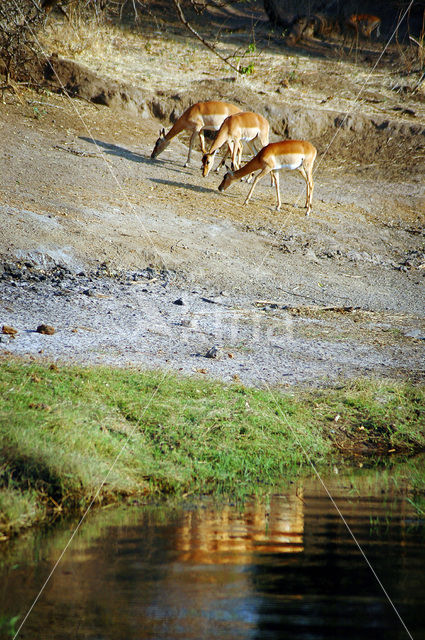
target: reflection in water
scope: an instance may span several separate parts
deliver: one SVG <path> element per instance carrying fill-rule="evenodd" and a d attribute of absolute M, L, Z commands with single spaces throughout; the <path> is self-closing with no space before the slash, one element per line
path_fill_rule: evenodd
<path fill-rule="evenodd" d="M 181 552 L 179 560 L 183 562 L 193 562 L 205 564 L 242 564 L 249 563 L 253 553 L 296 553 L 303 550 L 303 535 L 304 523 L 302 490 L 295 491 L 291 494 L 275 495 L 271 497 L 267 506 L 257 501 L 246 503 L 243 513 L 239 513 L 234 507 L 226 506 L 220 509 L 204 509 L 186 512 L 183 517 L 183 522 L 179 527 L 176 542 L 176 549 Z"/>
<path fill-rule="evenodd" d="M 111 510 L 93 515 L 63 560 L 20 633 L 18 638 L 69 639 L 211 640 L 268 639 L 326 640 L 403 639 L 409 637 L 323 490 L 311 479 L 296 489 L 249 503 L 242 512 L 228 505 L 218 508 L 207 501 L 197 505 Z M 407 499 L 395 499 L 387 489 L 383 494 L 378 478 L 365 473 L 354 481 L 337 478 L 329 487 L 355 535 L 416 640 L 425 640 L 425 550 L 422 530 Z M 0 603 L 3 616 L 23 614 L 31 604 L 73 529 L 71 524 L 66 530 L 18 544 L 0 578 Z"/>

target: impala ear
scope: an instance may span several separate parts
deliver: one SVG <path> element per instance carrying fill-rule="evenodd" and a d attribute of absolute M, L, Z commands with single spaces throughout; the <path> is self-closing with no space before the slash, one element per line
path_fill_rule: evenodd
<path fill-rule="evenodd" d="M 162 127 L 159 132 L 159 137 L 165 137 L 165 129 Z"/>

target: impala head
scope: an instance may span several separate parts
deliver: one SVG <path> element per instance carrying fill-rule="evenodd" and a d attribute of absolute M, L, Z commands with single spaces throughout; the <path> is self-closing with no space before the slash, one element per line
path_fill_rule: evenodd
<path fill-rule="evenodd" d="M 230 170 L 228 170 L 218 188 L 219 191 L 223 191 L 227 189 L 231 184 L 233 181 L 233 172 Z"/>
<path fill-rule="evenodd" d="M 213 165 L 214 161 L 214 155 L 212 154 L 207 153 L 203 155 L 202 162 L 202 169 L 201 169 L 203 177 L 206 177 L 209 173 Z"/>
<path fill-rule="evenodd" d="M 165 140 L 165 130 L 163 127 L 161 130 L 160 128 L 159 136 L 156 142 L 153 150 L 151 154 L 151 158 L 153 159 L 157 157 L 168 145 L 168 141 Z"/>

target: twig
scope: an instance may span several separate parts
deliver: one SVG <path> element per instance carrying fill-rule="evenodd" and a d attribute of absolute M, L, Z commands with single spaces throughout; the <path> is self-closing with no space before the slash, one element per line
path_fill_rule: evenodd
<path fill-rule="evenodd" d="M 92 157 L 104 159 L 105 161 L 110 162 L 108 158 L 104 157 L 104 154 L 99 154 L 71 148 L 67 148 L 61 145 L 53 145 L 53 148 L 67 152 L 80 157 Z"/>
<path fill-rule="evenodd" d="M 4 105 L 4 95 L 7 90 L 10 90 L 18 99 L 22 106 L 26 106 L 18 91 L 17 90 L 17 86 L 28 86 L 30 82 L 22 82 L 16 83 L 9 79 L 7 83 L 5 84 L 0 86 L 0 90 L 2 93 L 2 101 Z"/>
<path fill-rule="evenodd" d="M 209 49 L 218 57 L 229 66 L 238 73 L 240 73 L 239 68 L 235 66 L 230 62 L 223 56 L 195 30 L 186 19 L 181 8 L 179 0 L 173 0 L 178 15 L 180 20 L 189 31 L 197 38 Z"/>
<path fill-rule="evenodd" d="M 413 89 L 413 93 L 415 93 L 420 87 L 424 82 L 425 80 L 425 74 L 424 72 L 422 76 L 420 79 L 414 87 Z"/>

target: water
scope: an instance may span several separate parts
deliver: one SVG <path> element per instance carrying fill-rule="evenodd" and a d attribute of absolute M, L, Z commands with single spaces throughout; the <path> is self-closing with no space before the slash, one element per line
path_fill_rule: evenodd
<path fill-rule="evenodd" d="M 209 640 L 269 639 L 324 640 L 406 639 L 410 638 L 337 512 L 315 478 L 265 498 L 248 502 L 243 511 L 232 505 L 215 506 L 211 501 L 167 507 L 162 506 L 107 509 L 89 516 L 18 635 L 24 639 Z M 425 546 L 424 525 L 406 496 L 397 497 L 387 473 L 364 471 L 350 477 L 335 476 L 326 481 L 342 513 L 414 639 L 425 640 Z M 14 545 L 0 573 L 0 609 L 4 620 L 27 611 L 76 525 L 70 522 L 47 534 L 32 535 Z"/>

